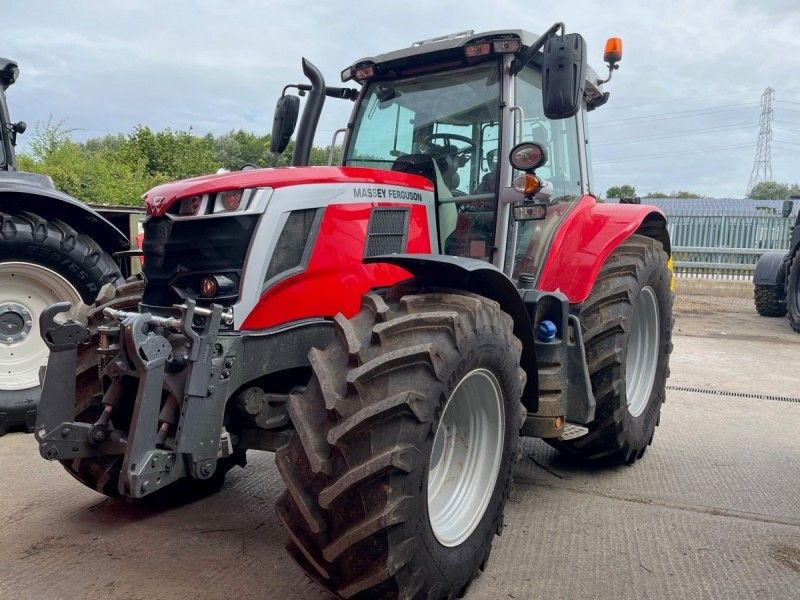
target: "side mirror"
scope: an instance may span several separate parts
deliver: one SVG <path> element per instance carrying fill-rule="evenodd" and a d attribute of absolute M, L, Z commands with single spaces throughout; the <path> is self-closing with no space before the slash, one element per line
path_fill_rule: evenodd
<path fill-rule="evenodd" d="M 25 121 L 20 121 L 10 125 L 10 129 L 12 134 L 11 141 L 12 145 L 16 147 L 17 141 L 17 134 L 21 134 L 25 132 L 27 128 L 27 125 Z"/>
<path fill-rule="evenodd" d="M 552 36 L 546 40 L 543 49 L 542 76 L 542 91 L 544 114 L 548 119 L 563 119 L 573 117 L 580 108 L 584 92 L 586 72 L 586 45 L 582 35 L 575 33 L 558 36 Z"/>
<path fill-rule="evenodd" d="M 279 154 L 285 150 L 295 129 L 299 112 L 300 101 L 299 97 L 292 95 L 283 95 L 278 99 L 275 110 L 271 138 L 270 151 Z"/>

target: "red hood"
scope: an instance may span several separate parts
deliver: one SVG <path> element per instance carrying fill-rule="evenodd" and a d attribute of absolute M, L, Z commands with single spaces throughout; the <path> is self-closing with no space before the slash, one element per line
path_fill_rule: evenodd
<path fill-rule="evenodd" d="M 257 169 L 202 176 L 159 185 L 144 194 L 143 199 L 147 206 L 147 213 L 154 216 L 163 215 L 175 201 L 179 199 L 227 190 L 266 187 L 275 188 L 296 185 L 324 183 L 375 183 L 408 187 L 433 191 L 433 186 L 429 180 L 421 176 L 394 171 L 356 167 L 329 167 L 289 167 Z"/>

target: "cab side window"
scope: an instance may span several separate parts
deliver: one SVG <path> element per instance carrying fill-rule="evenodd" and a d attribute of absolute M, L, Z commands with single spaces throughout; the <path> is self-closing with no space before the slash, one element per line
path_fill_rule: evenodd
<path fill-rule="evenodd" d="M 551 201 L 574 200 L 581 196 L 580 165 L 578 157 L 577 130 L 575 119 L 550 120 L 544 117 L 541 92 L 541 74 L 533 68 L 526 68 L 517 76 L 516 93 L 516 103 L 524 112 L 523 139 L 517 141 L 534 141 L 543 145 L 547 152 L 547 162 L 536 171 L 537 176 L 553 185 L 554 191 Z"/>

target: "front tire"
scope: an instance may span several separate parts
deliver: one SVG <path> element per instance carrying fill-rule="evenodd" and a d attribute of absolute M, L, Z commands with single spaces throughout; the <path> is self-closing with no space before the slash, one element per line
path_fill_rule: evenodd
<path fill-rule="evenodd" d="M 584 459 L 613 463 L 625 462 L 630 464 L 641 458 L 652 441 L 665 397 L 666 380 L 669 374 L 669 355 L 672 349 L 671 335 L 673 294 L 670 288 L 671 273 L 667 265 L 667 255 L 659 241 L 640 235 L 633 235 L 616 249 L 606 261 L 580 314 L 584 343 L 592 387 L 597 405 L 595 419 L 589 426 L 589 433 L 574 440 L 550 443 L 559 449 Z"/>
<path fill-rule="evenodd" d="M 519 367 L 521 344 L 512 334 L 513 322 L 491 299 L 453 293 L 428 293 L 387 300 L 373 293 L 365 297 L 362 311 L 351 320 L 336 317 L 337 338 L 323 351 L 311 350 L 313 377 L 303 396 L 293 395 L 288 406 L 296 432 L 291 441 L 277 452 L 276 461 L 287 487 L 276 508 L 291 537 L 287 549 L 309 576 L 342 597 L 418 598 L 448 598 L 464 590 L 487 561 L 493 536 L 501 531 L 504 506 L 510 489 L 512 468 L 517 458 L 524 411 L 520 399 L 526 375 Z"/>

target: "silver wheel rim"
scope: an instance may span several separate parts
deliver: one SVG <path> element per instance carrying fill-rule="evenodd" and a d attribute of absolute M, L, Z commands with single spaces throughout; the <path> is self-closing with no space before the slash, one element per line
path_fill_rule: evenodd
<path fill-rule="evenodd" d="M 655 293 L 652 287 L 646 286 L 641 291 L 635 304 L 629 329 L 628 344 L 626 352 L 625 375 L 627 406 L 631 415 L 637 417 L 645 410 L 652 391 L 658 364 L 659 336 L 659 325 L 658 304 Z"/>
<path fill-rule="evenodd" d="M 472 534 L 483 516 L 493 494 L 499 471 L 503 452 L 505 422 L 503 396 L 497 379 L 490 371 L 481 368 L 471 371 L 461 379 L 447 401 L 435 435 L 429 464 L 427 498 L 429 518 L 434 535 L 441 544 L 448 547 L 458 546 Z"/>
<path fill-rule="evenodd" d="M 81 301 L 78 291 L 61 275 L 43 266 L 25 262 L 1 262 L 0 267 L 0 390 L 19 390 L 31 388 L 39 385 L 38 373 L 40 367 L 47 363 L 48 349 L 40 337 L 38 319 L 43 309 L 56 302 L 67 301 L 75 305 Z"/>

